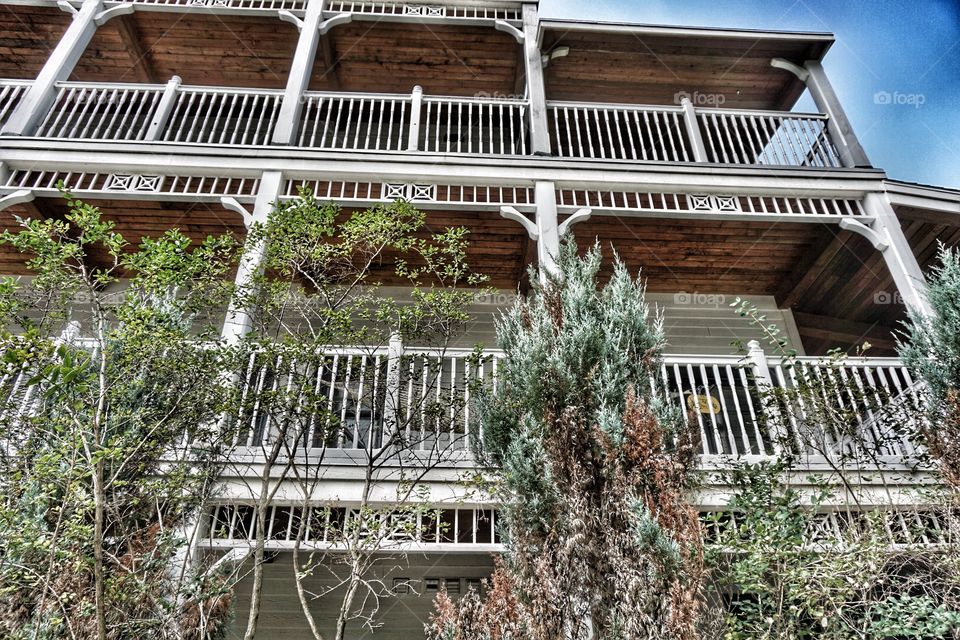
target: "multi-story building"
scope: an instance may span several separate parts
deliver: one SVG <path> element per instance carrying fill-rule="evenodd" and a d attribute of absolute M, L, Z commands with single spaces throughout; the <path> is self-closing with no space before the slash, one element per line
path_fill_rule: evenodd
<path fill-rule="evenodd" d="M 62 216 L 57 181 L 104 210 L 126 237 L 152 236 L 176 226 L 195 239 L 228 230 L 242 237 L 247 227 L 305 184 L 320 197 L 353 209 L 404 197 L 426 212 L 430 226 L 464 225 L 471 231 L 470 263 L 504 294 L 476 307 L 464 348 L 479 342 L 494 348 L 492 317 L 526 287 L 527 265 L 548 267 L 562 231 L 571 227 L 581 243 L 611 245 L 634 272 L 642 267 L 652 300 L 663 311 L 670 345 L 661 376 L 675 399 L 711 396 L 699 415 L 705 469 L 727 456 L 764 457 L 773 451 L 757 423 L 751 385 L 731 342 L 758 340 L 760 331 L 728 308 L 737 295 L 756 303 L 813 368 L 829 348 L 872 343 L 869 359 L 851 360 L 843 370 L 853 383 L 908 395 L 915 381 L 896 358 L 892 332 L 909 306 L 924 311 L 924 271 L 940 241 L 960 243 L 960 192 L 892 181 L 864 153 L 821 64 L 833 41 L 831 34 L 674 27 L 542 19 L 535 0 L 3 0 L 0 45 L 0 207 L 5 215 Z M 440 584 L 454 591 L 491 571 L 490 553 L 499 549 L 493 504 L 457 499 L 456 468 L 435 470 L 428 484 L 445 526 L 425 525 L 402 574 L 421 586 L 389 602 L 376 638 L 417 637 Z M 275 553 L 266 575 L 262 637 L 306 637 L 288 566 L 293 488 L 278 491 L 267 548 Z M 213 552 L 250 548 L 243 524 L 249 485 L 236 481 L 200 528 L 200 547 Z M 325 463 L 332 471 L 311 501 L 349 509 L 361 481 L 352 470 L 349 449 L 365 445 L 355 431 Z M 925 480 L 909 463 L 911 445 L 888 444 L 884 480 L 908 487 Z M 775 387 L 789 385 L 791 372 L 753 343 L 749 354 L 757 378 Z M 461 393 L 468 349 L 444 355 L 442 392 Z M 703 510 L 724 506 L 724 488 L 708 484 L 696 499 Z M 24 273 L 21 256 L 4 253 L 3 272 Z M 346 416 L 375 420 L 340 394 Z M 223 327 L 226 336 L 243 331 L 243 310 Z M 791 110 L 805 93 L 817 107 L 813 114 Z M 251 435 L 252 466 L 260 436 Z M 309 545 L 323 549 L 322 531 Z"/>

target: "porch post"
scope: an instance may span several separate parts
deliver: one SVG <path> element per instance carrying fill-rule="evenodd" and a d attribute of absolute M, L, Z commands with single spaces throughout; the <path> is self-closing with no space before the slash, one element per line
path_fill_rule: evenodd
<path fill-rule="evenodd" d="M 777 57 L 770 62 L 772 66 L 789 71 L 795 75 L 805 83 L 819 111 L 826 115 L 828 130 L 844 167 L 872 167 L 871 163 L 862 147 L 820 62 L 815 60 L 807 60 L 802 67 Z"/>
<path fill-rule="evenodd" d="M 551 150 L 548 127 L 543 61 L 539 40 L 539 17 L 537 4 L 525 3 L 522 8 L 523 28 L 522 27 L 527 95 L 530 106 L 530 116 L 529 120 L 531 148 L 533 155 L 551 155 Z"/>
<path fill-rule="evenodd" d="M 776 406 L 775 399 L 771 398 L 774 387 L 773 379 L 770 373 L 769 364 L 765 353 L 759 341 L 751 339 L 748 343 L 747 357 L 749 361 L 757 388 L 760 393 L 760 410 L 767 413 L 770 427 L 769 434 L 771 447 L 774 453 L 778 455 L 784 451 L 783 445 L 788 435 L 783 428 L 781 415 Z"/>
<path fill-rule="evenodd" d="M 420 85 L 416 85 L 413 89 L 411 95 L 411 104 L 407 144 L 406 151 L 419 151 L 419 146 L 421 122 L 422 118 L 423 90 Z"/>
<path fill-rule="evenodd" d="M 255 222 L 264 222 L 278 200 L 282 183 L 282 171 L 265 171 L 261 178 L 252 214 L 248 214 L 241 208 L 244 218 L 244 223 L 248 232 Z M 256 242 L 248 238 L 243 250 L 235 279 L 235 283 L 240 290 L 249 289 L 257 273 L 261 267 L 265 252 L 265 242 Z M 252 327 L 252 319 L 248 310 L 233 300 L 229 305 L 221 336 L 227 343 L 236 344 Z M 233 207 L 224 202 L 229 208 L 236 210 L 235 200 Z"/>
<path fill-rule="evenodd" d="M 538 264 L 541 281 L 545 280 L 548 273 L 558 276 L 558 267 L 556 259 L 560 248 L 560 234 L 558 220 L 557 204 L 555 183 L 546 181 L 538 181 L 535 185 L 535 192 Z"/>
<path fill-rule="evenodd" d="M 388 343 L 387 358 L 386 393 L 383 418 L 383 437 L 385 442 L 392 437 L 399 424 L 397 417 L 399 413 L 400 403 L 401 361 L 404 349 L 402 339 L 399 333 L 393 332 Z"/>
<path fill-rule="evenodd" d="M 99 24 L 108 19 L 110 15 L 104 15 L 102 0 L 84 0 L 79 10 L 73 9 L 72 5 L 68 5 L 73 12 L 72 21 L 60 39 L 34 81 L 2 129 L 2 134 L 17 135 L 32 135 L 42 118 L 52 106 L 56 96 L 56 83 L 67 80 L 93 36 Z"/>
<path fill-rule="evenodd" d="M 293 144 L 298 131 L 303 102 L 302 97 L 308 86 L 315 60 L 316 52 L 321 35 L 320 26 L 323 20 L 323 12 L 325 0 L 307 0 L 307 4 L 304 19 L 297 23 L 300 32 L 280 108 L 272 139 L 273 144 L 288 145 Z"/>
<path fill-rule="evenodd" d="M 157 109 L 145 136 L 145 140 L 152 141 L 159 141 L 162 137 L 167 124 L 171 115 L 177 99 L 177 94 L 182 82 L 180 76 L 174 75 L 166 84 Z"/>
<path fill-rule="evenodd" d="M 828 117 L 828 128 L 845 167 L 870 167 L 871 163 L 862 147 L 820 62 L 813 60 L 808 60 L 804 66 L 808 73 L 806 84 L 819 110 Z"/>
<path fill-rule="evenodd" d="M 926 296 L 926 281 L 921 268 L 904 234 L 898 218 L 885 193 L 872 192 L 866 195 L 863 202 L 865 211 L 875 219 L 873 229 L 885 242 L 878 247 L 882 254 L 886 265 L 907 308 L 928 317 L 934 315 Z"/>
<path fill-rule="evenodd" d="M 708 162 L 709 160 L 698 122 L 695 109 L 689 97 L 684 96 L 681 100 L 681 105 L 683 112 L 684 120 L 688 135 L 690 141 L 695 162 Z"/>

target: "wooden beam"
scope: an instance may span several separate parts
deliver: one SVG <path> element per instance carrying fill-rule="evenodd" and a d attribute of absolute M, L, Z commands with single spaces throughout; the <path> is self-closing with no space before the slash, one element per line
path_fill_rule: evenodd
<path fill-rule="evenodd" d="M 332 31 L 320 36 L 319 45 L 324 72 L 321 77 L 327 79 L 330 83 L 331 90 L 336 91 L 342 90 L 342 85 L 339 72 L 340 66 L 339 62 L 333 42 Z"/>
<path fill-rule="evenodd" d="M 529 293 L 531 285 L 529 275 L 529 268 L 532 264 L 537 266 L 537 249 L 536 242 L 532 241 L 527 233 L 523 233 L 521 242 L 520 261 L 519 261 L 517 278 L 519 291 L 521 295 L 525 296 Z"/>
<path fill-rule="evenodd" d="M 792 312 L 801 336 L 835 342 L 834 346 L 859 345 L 866 341 L 878 349 L 896 350 L 896 342 L 893 336 L 893 329 L 876 323 L 866 323 L 797 311 Z"/>
<path fill-rule="evenodd" d="M 897 216 L 901 221 L 918 221 L 927 223 L 960 227 L 960 214 L 952 212 L 928 210 L 911 207 L 896 206 L 895 209 Z"/>
<path fill-rule="evenodd" d="M 778 307 L 783 308 L 790 308 L 796 305 L 816 281 L 827 266 L 852 238 L 852 232 L 842 230 L 837 233 L 832 228 L 828 228 L 829 235 L 824 235 L 806 252 L 805 257 L 794 269 L 775 294 Z"/>
<path fill-rule="evenodd" d="M 121 41 L 132 63 L 131 68 L 137 81 L 143 83 L 156 84 L 161 82 L 154 69 L 149 51 L 144 47 L 133 16 L 129 14 L 118 16 L 114 21 Z"/>

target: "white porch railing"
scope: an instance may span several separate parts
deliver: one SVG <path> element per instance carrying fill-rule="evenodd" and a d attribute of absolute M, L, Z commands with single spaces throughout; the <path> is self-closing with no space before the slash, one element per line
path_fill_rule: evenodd
<path fill-rule="evenodd" d="M 827 117 L 817 114 L 710 109 L 692 110 L 696 121 L 687 124 L 683 107 L 664 107 L 548 102 L 554 153 L 560 157 L 665 162 L 691 162 L 696 156 L 690 132 L 691 127 L 698 132 L 706 152 L 705 161 L 712 163 L 836 168 L 843 166 L 826 128 Z"/>
<path fill-rule="evenodd" d="M 548 102 L 548 114 L 555 154 L 561 157 L 615 160 L 636 160 L 660 162 L 686 162 L 694 160 L 684 129 L 683 110 L 678 107 L 662 107 Z"/>
<path fill-rule="evenodd" d="M 421 126 L 423 139 L 419 147 L 426 151 L 446 154 L 527 155 L 527 102 L 521 100 L 462 98 L 425 97 L 423 107 L 424 118 Z"/>
<path fill-rule="evenodd" d="M 698 431 L 703 456 L 764 457 L 786 452 L 811 460 L 898 462 L 917 459 L 920 452 L 910 438 L 922 428 L 923 389 L 904 364 L 894 358 L 855 358 L 840 360 L 807 357 L 791 359 L 767 358 L 755 347 L 746 358 L 731 356 L 666 355 L 657 375 L 650 378 L 651 392 L 681 410 L 684 421 Z M 335 348 L 301 363 L 279 356 L 251 355 L 240 377 L 242 409 L 230 419 L 236 431 L 234 446 L 255 455 L 272 447 L 281 437 L 297 455 L 314 450 L 377 450 L 388 446 L 397 451 L 441 453 L 469 451 L 484 439 L 476 418 L 475 395 L 481 387 L 489 389 L 496 383 L 502 353 L 459 350 L 432 351 L 394 346 L 389 349 Z M 0 409 L 6 417 L 29 414 L 42 399 L 29 371 L 15 371 L 0 377 Z"/>
<path fill-rule="evenodd" d="M 655 391 L 683 410 L 685 421 L 695 420 L 702 445 L 701 453 L 710 456 L 769 456 L 784 450 L 808 458 L 855 456 L 883 459 L 906 458 L 917 454 L 916 447 L 909 441 L 909 434 L 916 431 L 915 412 L 904 411 L 894 415 L 889 410 L 902 402 L 915 409 L 921 403 L 918 387 L 907 368 L 896 358 L 851 359 L 839 362 L 811 357 L 799 358 L 788 361 L 778 358 L 765 359 L 765 365 L 734 357 L 668 356 L 662 362 L 660 380 L 651 382 Z"/>
<path fill-rule="evenodd" d="M 843 166 L 828 130 L 826 115 L 637 105 L 547 102 L 547 112 L 553 155 L 562 158 L 616 161 L 676 163 L 698 162 L 750 165 L 834 168 Z M 327 150 L 521 156 L 530 154 L 529 101 L 515 99 L 424 96 L 418 86 L 409 94 L 370 94 L 305 91 L 294 140 L 297 147 Z M 281 90 L 183 86 L 176 77 L 165 85 L 58 82 L 54 103 L 34 134 L 46 138 L 124 141 L 160 141 L 209 145 L 270 146 L 284 96 Z M 0 87 L 0 122 L 10 115 L 30 83 L 4 80 Z"/>
<path fill-rule="evenodd" d="M 281 550 L 292 548 L 298 537 L 305 548 L 342 548 L 344 532 L 359 528 L 365 532 L 375 525 L 371 520 L 377 520 L 382 530 L 370 533 L 381 540 L 385 548 L 412 546 L 455 545 L 466 546 L 501 544 L 501 539 L 497 521 L 498 513 L 496 509 L 479 507 L 439 508 L 413 512 L 392 512 L 382 508 L 376 515 L 369 513 L 362 515 L 358 509 L 347 506 L 312 506 L 274 505 L 267 510 L 265 538 L 268 548 Z M 249 504 L 229 503 L 212 506 L 206 516 L 206 546 L 230 548 L 238 544 L 251 543 L 257 538 L 255 507 Z"/>
<path fill-rule="evenodd" d="M 491 380 L 496 372 L 497 361 L 492 357 L 477 358 L 465 351 L 438 352 L 407 350 L 402 356 L 391 358 L 386 351 L 372 351 L 361 349 L 341 349 L 330 351 L 308 363 L 289 362 L 278 356 L 267 363 L 262 356 L 251 354 L 243 380 L 243 403 L 246 410 L 237 417 L 238 438 L 235 444 L 241 448 L 269 449 L 281 435 L 295 433 L 300 441 L 290 443 L 291 450 L 330 449 L 374 450 L 387 445 L 410 451 L 461 451 L 470 449 L 473 425 L 471 421 L 471 386 L 478 380 Z M 289 424 L 291 412 L 301 422 Z M 288 411 L 292 405 L 298 406 L 296 411 Z"/>
<path fill-rule="evenodd" d="M 734 110 L 706 109 L 697 111 L 697 117 L 709 160 L 716 163 L 759 165 L 774 165 L 835 168 L 843 166 L 827 131 L 827 117 L 817 114 L 805 114 L 786 112 L 772 112 L 762 113 Z"/>
<path fill-rule="evenodd" d="M 160 8 L 165 7 L 176 7 L 186 9 L 202 9 L 207 8 L 217 10 L 234 10 L 259 12 L 289 11 L 304 11 L 308 0 L 107 0 L 106 4 L 115 6 L 122 3 L 130 3 Z"/>
<path fill-rule="evenodd" d="M 167 121 L 159 126 L 158 139 L 171 142 L 225 145 L 264 145 L 270 143 L 271 136 L 278 117 L 283 95 L 283 91 L 192 87 L 184 86 L 177 91 L 174 105 Z"/>
<path fill-rule="evenodd" d="M 917 430 L 916 411 L 893 411 L 900 406 L 919 408 L 920 393 L 907 368 L 895 358 L 852 359 L 840 362 L 815 358 L 752 360 L 737 357 L 667 356 L 663 359 L 658 376 L 650 380 L 652 391 L 682 411 L 684 422 L 695 421 L 704 457 L 768 457 L 785 451 L 809 459 L 874 459 L 891 461 L 915 457 L 918 452 L 908 437 Z M 501 354 L 493 351 L 480 358 L 467 351 L 407 352 L 398 360 L 389 358 L 386 352 L 342 350 L 328 353 L 320 363 L 304 368 L 286 366 L 280 361 L 268 365 L 252 355 L 245 379 L 248 412 L 240 417 L 242 430 L 237 445 L 261 449 L 270 445 L 278 435 L 277 418 L 259 408 L 257 397 L 277 391 L 288 397 L 299 388 L 313 389 L 316 411 L 299 431 L 306 449 L 377 449 L 390 441 L 391 429 L 401 430 L 392 443 L 412 450 L 469 450 L 475 438 L 484 438 L 472 416 L 471 393 L 495 380 Z"/>
<path fill-rule="evenodd" d="M 32 83 L 27 80 L 0 80 L 0 127 L 4 124 L 18 104 L 26 91 Z"/>
<path fill-rule="evenodd" d="M 405 149 L 410 113 L 411 95 L 329 94 L 318 92 L 307 92 L 304 96 L 304 105 L 301 117 L 298 146 L 310 148 L 373 151 L 401 151 Z"/>
<path fill-rule="evenodd" d="M 152 85 L 122 84 L 109 85 L 89 83 L 63 82 L 58 84 L 58 91 L 53 105 L 39 126 L 37 135 L 41 137 L 79 139 L 145 141 L 153 117 L 160 103 L 164 86 Z"/>

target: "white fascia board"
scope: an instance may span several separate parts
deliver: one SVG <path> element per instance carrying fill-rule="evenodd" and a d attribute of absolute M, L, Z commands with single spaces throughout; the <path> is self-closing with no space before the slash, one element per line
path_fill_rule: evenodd
<path fill-rule="evenodd" d="M 157 173 L 183 175 L 195 173 L 228 177 L 255 177 L 265 170 L 279 170 L 291 178 L 379 181 L 484 184 L 500 186 L 532 186 L 537 180 L 553 181 L 565 188 L 576 188 L 636 190 L 640 184 L 647 192 L 656 190 L 726 194 L 765 193 L 799 196 L 854 197 L 873 191 L 883 191 L 884 172 L 871 169 L 817 169 L 732 166 L 726 165 L 587 162 L 558 158 L 431 156 L 420 153 L 372 154 L 264 148 L 231 149 L 176 145 L 106 143 L 98 144 L 76 141 L 51 141 L 5 138 L 0 149 L 0 162 L 19 169 Z"/>
<path fill-rule="evenodd" d="M 895 206 L 905 206 L 944 212 L 960 214 L 960 191 L 952 189 L 939 187 L 901 183 L 894 181 L 886 180 L 883 184 L 891 204 Z"/>
<path fill-rule="evenodd" d="M 578 32 L 634 35 L 639 37 L 664 36 L 699 38 L 713 37 L 757 41 L 776 41 L 817 43 L 824 45 L 824 54 L 835 41 L 835 35 L 829 32 L 810 32 L 712 27 L 692 27 L 684 26 L 578 20 L 574 19 L 554 19 L 541 19 L 540 25 L 541 33 L 546 30 L 557 30 L 565 32 Z"/>

